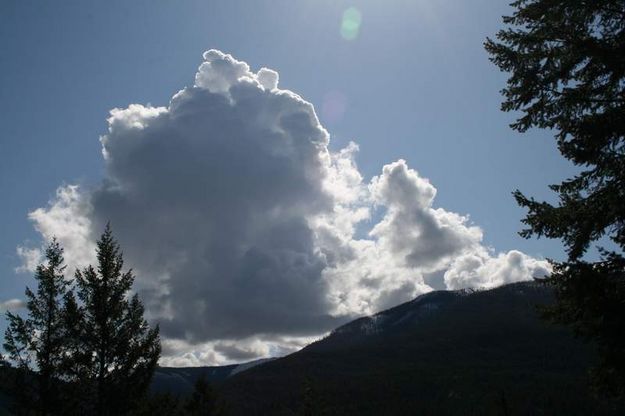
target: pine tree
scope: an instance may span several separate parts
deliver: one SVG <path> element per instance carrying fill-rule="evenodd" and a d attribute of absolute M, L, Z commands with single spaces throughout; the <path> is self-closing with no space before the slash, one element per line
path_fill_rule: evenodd
<path fill-rule="evenodd" d="M 203 376 L 197 379 L 194 386 L 194 390 L 191 396 L 187 400 L 184 407 L 185 414 L 191 416 L 216 416 L 222 414 L 222 410 L 217 401 L 216 393 L 212 387 Z"/>
<path fill-rule="evenodd" d="M 521 117 L 510 127 L 521 132 L 533 127 L 554 130 L 557 144 L 562 155 L 579 167 L 581 172 L 572 178 L 550 187 L 559 197 L 559 204 L 552 204 L 525 197 L 518 189 L 514 194 L 517 202 L 529 211 L 524 223 L 529 227 L 520 233 L 527 238 L 533 236 L 563 239 L 569 258 L 563 262 L 553 262 L 553 273 L 546 281 L 556 289 L 557 304 L 547 312 L 547 316 L 557 322 L 572 325 L 579 334 L 595 341 L 600 350 L 601 360 L 594 372 L 596 384 L 604 391 L 619 396 L 625 394 L 625 64 L 625 2 L 620 0 L 518 0 L 512 3 L 514 14 L 503 19 L 509 27 L 497 33 L 497 41 L 487 40 L 485 46 L 495 64 L 511 74 L 503 93 L 505 100 L 501 107 L 505 111 L 520 111 Z M 609 247 L 599 248 L 599 261 L 589 261 L 584 257 L 591 243 L 604 238 L 611 243 Z"/>
<path fill-rule="evenodd" d="M 66 338 L 65 342 L 66 358 L 63 362 L 61 370 L 64 378 L 68 382 L 63 385 L 63 408 L 66 416 L 75 415 L 87 415 L 95 413 L 92 401 L 85 399 L 91 396 L 91 385 L 89 381 L 89 371 L 92 353 L 85 348 L 86 340 L 90 335 L 83 332 L 83 308 L 77 303 L 74 291 L 70 291 L 65 295 L 62 320 L 66 330 Z"/>
<path fill-rule="evenodd" d="M 160 354 L 160 344 L 158 327 L 152 329 L 143 317 L 144 309 L 137 295 L 128 297 L 134 280 L 132 269 L 122 273 L 123 259 L 119 246 L 112 235 L 111 228 L 107 225 L 106 229 L 97 244 L 98 269 L 91 266 L 76 272 L 77 295 L 82 304 L 79 308 L 70 296 L 68 302 L 75 310 L 69 314 L 68 319 L 77 319 L 76 326 L 78 330 L 74 336 L 78 350 L 83 350 L 83 354 L 77 355 L 73 365 L 78 385 L 91 386 L 94 411 L 97 416 L 126 414 L 141 398 L 148 388 Z"/>
<path fill-rule="evenodd" d="M 34 407 L 39 414 L 54 414 L 58 412 L 57 392 L 58 382 L 62 374 L 66 335 L 62 317 L 62 300 L 67 293 L 68 283 L 64 277 L 64 265 L 63 250 L 54 239 L 46 249 L 47 264 L 41 264 L 36 268 L 35 278 L 37 285 L 36 293 L 27 288 L 26 292 L 28 317 L 24 318 L 7 311 L 8 328 L 5 333 L 4 347 L 11 361 L 17 365 L 23 382 L 34 377 L 36 386 L 31 392 L 32 382 L 22 385 L 18 396 L 22 398 L 20 406 Z M 37 371 L 35 375 L 30 371 Z"/>

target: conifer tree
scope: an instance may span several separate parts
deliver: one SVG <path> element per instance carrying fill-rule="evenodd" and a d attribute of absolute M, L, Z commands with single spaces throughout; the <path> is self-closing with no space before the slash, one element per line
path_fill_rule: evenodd
<path fill-rule="evenodd" d="M 135 278 L 131 270 L 122 272 L 124 262 L 119 246 L 112 235 L 111 229 L 108 224 L 105 231 L 97 243 L 97 268 L 90 266 L 76 273 L 76 290 L 81 306 L 73 305 L 74 310 L 67 318 L 77 320 L 75 324 L 78 330 L 74 337 L 77 343 L 77 350 L 82 350 L 84 354 L 76 355 L 73 366 L 79 385 L 89 385 L 92 390 L 93 412 L 99 416 L 126 414 L 145 394 L 160 356 L 159 327 L 151 328 L 143 317 L 144 309 L 137 295 L 128 296 Z M 70 296 L 69 303 L 75 303 Z"/>
<path fill-rule="evenodd" d="M 216 393 L 212 387 L 203 376 L 197 379 L 194 386 L 194 390 L 190 397 L 187 400 L 184 407 L 185 415 L 194 416 L 216 416 L 222 414 L 222 410 L 217 401 Z"/>
<path fill-rule="evenodd" d="M 593 373 L 598 387 L 617 396 L 625 395 L 625 49 L 625 2 L 621 0 L 516 0 L 511 4 L 515 13 L 503 19 L 508 28 L 498 32 L 496 41 L 488 39 L 485 46 L 495 64 L 511 74 L 504 92 L 503 110 L 520 112 L 520 118 L 510 127 L 521 132 L 533 127 L 553 130 L 561 154 L 580 168 L 580 174 L 550 187 L 560 199 L 557 204 L 533 200 L 517 191 L 513 194 L 519 204 L 529 210 L 524 222 L 529 227 L 520 234 L 528 238 L 533 235 L 562 239 L 569 255 L 566 262 L 553 262 L 553 273 L 546 281 L 556 289 L 557 303 L 546 315 L 558 322 L 571 325 L 582 335 L 595 341 L 601 353 L 601 361 Z M 599 248 L 600 258 L 595 262 L 584 257 L 591 243 L 602 239 L 609 244 Z"/>
<path fill-rule="evenodd" d="M 92 353 L 85 348 L 86 342 L 85 338 L 91 336 L 83 332 L 83 309 L 77 302 L 74 291 L 68 291 L 64 297 L 63 324 L 66 329 L 65 352 L 67 359 L 63 360 L 61 370 L 64 380 L 68 382 L 63 385 L 63 408 L 66 416 L 75 415 L 89 415 L 94 413 L 94 405 L 89 399 L 91 395 L 92 387 L 89 381 L 89 364 L 92 358 Z"/>
<path fill-rule="evenodd" d="M 52 240 L 45 252 L 47 263 L 38 265 L 34 276 L 37 283 L 36 293 L 26 288 L 27 310 L 29 316 L 25 318 L 7 311 L 8 328 L 5 333 L 4 347 L 11 361 L 16 364 L 23 382 L 34 378 L 34 390 L 31 382 L 20 386 L 19 396 L 23 399 L 19 405 L 23 407 L 33 407 L 37 413 L 46 415 L 58 413 L 57 391 L 58 381 L 62 374 L 66 335 L 63 319 L 62 301 L 68 291 L 68 283 L 64 277 L 64 265 L 63 250 L 57 240 Z M 35 376 L 30 371 L 36 371 Z"/>

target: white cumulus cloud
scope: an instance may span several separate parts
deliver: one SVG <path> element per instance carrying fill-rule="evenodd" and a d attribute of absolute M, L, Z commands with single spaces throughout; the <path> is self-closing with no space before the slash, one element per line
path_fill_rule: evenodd
<path fill-rule="evenodd" d="M 34 223 L 35 228 L 41 235 L 45 242 L 50 242 L 54 236 L 60 242 L 65 250 L 64 254 L 66 262 L 74 267 L 83 267 L 95 261 L 95 245 L 92 236 L 92 231 L 90 215 L 91 211 L 89 196 L 82 192 L 77 185 L 67 185 L 58 188 L 55 196 L 49 203 L 49 207 L 36 209 L 28 214 L 29 219 Z M 17 253 L 24 263 L 15 271 L 22 272 L 34 272 L 38 264 L 45 260 L 43 255 L 45 248 L 18 246 Z"/>
<path fill-rule="evenodd" d="M 503 284 L 527 280 L 534 278 L 545 278 L 551 271 L 548 261 L 533 258 L 517 250 L 513 250 L 493 256 L 484 250 L 478 251 L 460 256 L 454 260 L 444 275 L 446 286 L 451 289 L 457 289 L 473 287 L 486 288 L 492 288 Z"/>
<path fill-rule="evenodd" d="M 482 245 L 482 230 L 465 216 L 435 206 L 436 187 L 401 160 L 385 165 L 380 174 L 367 183 L 354 161 L 359 147 L 354 142 L 336 153 L 329 150 L 330 135 L 319 122 L 312 104 L 290 91 L 280 89 L 278 72 L 263 67 L 255 73 L 248 64 L 215 49 L 205 52 L 193 85 L 176 93 L 166 106 L 156 107 L 134 104 L 110 112 L 108 131 L 100 138 L 106 171 L 102 182 L 90 190 L 71 185 L 60 187 L 50 204 L 28 214 L 45 242 L 55 236 L 65 248 L 67 263 L 78 267 L 93 261 L 94 242 L 109 220 L 124 251 L 126 263 L 137 271 L 137 289 L 143 298 L 150 318 L 160 322 L 164 343 L 164 363 L 171 365 L 216 364 L 290 352 L 355 315 L 374 312 L 431 290 L 423 276 L 441 272 L 448 287 L 487 286 L 533 278 L 549 271 L 546 263 L 516 251 L 495 254 Z M 25 268 L 31 269 L 40 258 L 38 248 L 19 247 Z M 372 225 L 373 212 L 381 212 L 381 219 Z M 369 233 L 356 232 L 367 226 Z"/>

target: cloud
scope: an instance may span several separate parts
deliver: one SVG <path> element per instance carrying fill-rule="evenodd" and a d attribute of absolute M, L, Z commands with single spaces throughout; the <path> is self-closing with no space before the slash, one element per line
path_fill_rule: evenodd
<path fill-rule="evenodd" d="M 277 74 L 267 69 L 252 74 L 248 65 L 218 51 L 205 52 L 194 87 L 184 89 L 174 96 L 167 108 L 154 108 L 137 105 L 111 111 L 108 134 L 101 138 L 109 180 L 91 195 L 92 217 L 98 228 L 110 220 L 125 250 L 143 277 L 158 272 L 159 283 L 155 290 L 167 286 L 166 293 L 150 296 L 152 312 L 159 316 L 164 334 L 200 342 L 227 337 L 245 337 L 260 333 L 299 333 L 303 335 L 331 328 L 338 320 L 328 314 L 328 302 L 325 296 L 327 282 L 321 277 L 327 261 L 315 244 L 315 235 L 310 223 L 314 217 L 331 212 L 334 205 L 333 196 L 324 186 L 331 162 L 327 148 L 329 136 L 320 124 L 311 104 L 291 92 L 276 90 Z M 162 311 L 155 311 L 156 305 L 163 305 Z"/>
<path fill-rule="evenodd" d="M 188 365 L 211 364 L 288 352 L 356 315 L 380 310 L 431 290 L 423 276 L 440 272 L 449 288 L 522 280 L 549 269 L 545 263 L 517 252 L 494 254 L 482 245 L 482 230 L 466 216 L 435 207 L 436 187 L 401 160 L 384 166 L 380 175 L 366 182 L 354 161 L 359 148 L 354 142 L 334 153 L 328 149 L 330 136 L 319 121 L 312 105 L 293 92 L 280 89 L 278 73 L 265 67 L 254 73 L 247 64 L 217 50 L 209 50 L 197 72 L 194 85 L 176 93 L 166 107 L 135 105 L 111 110 L 106 134 L 100 138 L 106 169 L 102 182 L 90 190 L 71 185 L 60 187 L 50 205 L 28 214 L 45 241 L 55 235 L 65 248 L 67 263 L 76 267 L 93 261 L 94 241 L 109 220 L 124 251 L 126 263 L 137 271 L 137 288 L 145 302 L 149 317 L 160 322 L 165 347 L 163 363 Z M 20 247 L 19 251 L 27 268 L 36 263 L 37 248 Z"/>
<path fill-rule="evenodd" d="M 403 159 L 383 167 L 382 175 L 373 179 L 370 186 L 372 196 L 375 202 L 384 206 L 388 209 L 382 221 L 373 228 L 371 235 L 392 252 L 408 265 L 426 271 L 440 270 L 449 260 L 465 251 L 473 249 L 480 244 L 482 237 L 481 229 L 468 223 L 468 218 L 440 208 L 436 209 L 432 208 L 433 201 L 436 195 L 436 188 L 415 171 L 409 168 Z"/>
<path fill-rule="evenodd" d="M 500 253 L 494 257 L 482 250 L 461 256 L 454 260 L 444 275 L 446 286 L 451 289 L 457 289 L 473 287 L 484 288 L 492 288 L 503 284 L 527 280 L 533 278 L 543 278 L 549 274 L 551 270 L 549 263 L 544 260 L 538 260 L 516 250 L 512 250 L 506 253 Z"/>
<path fill-rule="evenodd" d="M 39 208 L 29 213 L 28 217 L 34 224 L 35 228 L 40 234 L 45 242 L 49 242 L 54 236 L 63 244 L 66 263 L 75 267 L 81 267 L 94 262 L 95 258 L 95 245 L 92 236 L 92 231 L 90 215 L 91 208 L 88 200 L 89 196 L 81 193 L 77 185 L 67 185 L 57 189 L 55 197 L 50 201 L 48 208 Z M 19 246 L 16 252 L 24 263 L 15 270 L 21 272 L 34 272 L 36 268 L 44 259 L 45 249 Z"/>
<path fill-rule="evenodd" d="M 43 254 L 41 249 L 36 247 L 35 248 L 22 246 L 18 246 L 16 249 L 16 253 L 22 262 L 19 266 L 14 269 L 16 273 L 21 273 L 34 272 L 38 264 L 40 264 L 43 260 Z"/>
<path fill-rule="evenodd" d="M 263 336 L 233 340 L 224 340 L 199 343 L 190 343 L 184 340 L 166 339 L 162 340 L 162 351 L 163 357 L 160 362 L 161 366 L 182 367 L 209 365 L 223 365 L 246 362 L 261 358 L 283 356 L 292 353 L 317 340 L 317 337 L 293 337 L 283 336 L 267 338 Z"/>
<path fill-rule="evenodd" d="M 18 299 L 10 299 L 0 303 L 0 312 L 12 311 L 13 310 L 21 309 L 26 307 L 26 303 L 22 300 Z"/>

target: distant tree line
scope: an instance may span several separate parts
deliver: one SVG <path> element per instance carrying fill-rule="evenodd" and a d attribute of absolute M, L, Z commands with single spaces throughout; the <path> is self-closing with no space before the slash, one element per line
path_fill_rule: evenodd
<path fill-rule="evenodd" d="M 221 416 L 227 414 L 226 410 L 227 408 L 211 384 L 207 382 L 205 378 L 202 376 L 196 380 L 193 391 L 189 396 L 185 397 L 176 396 L 169 393 L 156 393 L 145 398 L 139 403 L 132 416 Z"/>

